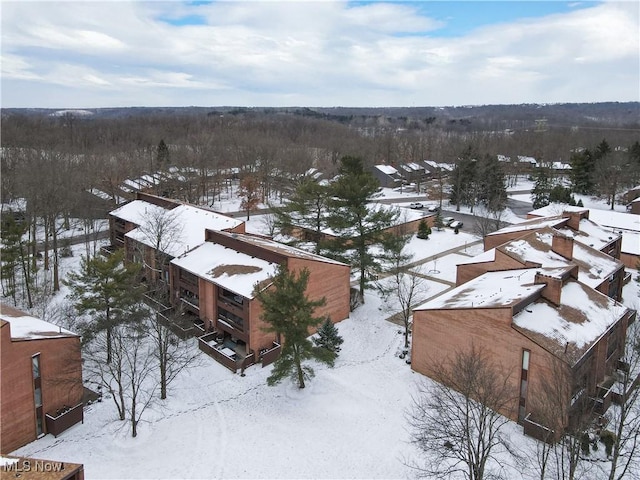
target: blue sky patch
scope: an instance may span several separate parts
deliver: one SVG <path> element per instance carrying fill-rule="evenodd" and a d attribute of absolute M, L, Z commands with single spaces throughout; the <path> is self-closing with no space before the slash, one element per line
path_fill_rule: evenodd
<path fill-rule="evenodd" d="M 503 0 L 488 1 L 484 0 L 471 0 L 459 1 L 454 0 L 450 1 L 429 1 L 389 2 L 396 4 L 404 4 L 417 9 L 422 15 L 444 23 L 443 27 L 424 34 L 436 37 L 454 37 L 463 36 L 476 29 L 494 24 L 509 23 L 527 18 L 537 18 L 560 13 L 567 13 L 575 10 L 593 7 L 603 2 L 588 1 L 584 2 L 541 0 L 537 1 Z M 358 2 L 353 4 L 361 5 L 378 2 Z"/>

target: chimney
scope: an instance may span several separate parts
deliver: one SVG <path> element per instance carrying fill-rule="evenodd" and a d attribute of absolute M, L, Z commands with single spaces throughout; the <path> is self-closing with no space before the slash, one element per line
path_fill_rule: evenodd
<path fill-rule="evenodd" d="M 568 260 L 572 260 L 573 256 L 573 249 L 574 241 L 573 237 L 566 236 L 558 232 L 554 232 L 552 239 L 552 245 L 551 247 L 552 251 Z"/>
<path fill-rule="evenodd" d="M 567 211 L 563 212 L 563 217 L 568 218 L 567 226 L 575 231 L 579 231 L 580 227 L 579 226 L 581 219 L 589 219 L 589 209 L 577 211 Z"/>
<path fill-rule="evenodd" d="M 534 284 L 546 284 L 541 293 L 542 297 L 556 306 L 560 306 L 562 283 L 563 285 L 562 279 L 542 274 L 541 272 L 536 272 L 534 282 Z"/>

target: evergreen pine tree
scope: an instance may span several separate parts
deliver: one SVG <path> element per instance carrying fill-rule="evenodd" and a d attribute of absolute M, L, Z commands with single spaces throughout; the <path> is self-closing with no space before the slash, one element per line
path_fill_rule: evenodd
<path fill-rule="evenodd" d="M 437 211 L 436 217 L 434 221 L 434 226 L 436 229 L 436 230 L 440 231 L 444 228 L 444 224 L 440 210 Z"/>
<path fill-rule="evenodd" d="M 92 259 L 83 258 L 80 272 L 71 272 L 63 283 L 71 289 L 69 295 L 79 313 L 91 315 L 91 320 L 80 326 L 83 342 L 90 341 L 98 332 L 106 331 L 107 363 L 111 362 L 111 332 L 117 326 L 124 323 L 131 323 L 139 321 L 144 314 L 140 305 L 144 289 L 137 280 L 140 264 L 130 263 L 124 264 L 124 250 L 119 250 L 107 257 L 98 256 Z"/>
<path fill-rule="evenodd" d="M 332 250 L 333 256 L 352 265 L 353 270 L 359 270 L 359 286 L 358 299 L 360 303 L 364 303 L 364 291 L 368 280 L 366 272 L 377 269 L 378 261 L 373 249 L 383 241 L 384 231 L 395 224 L 399 216 L 399 210 L 369 205 L 370 200 L 376 196 L 380 184 L 370 172 L 365 171 L 362 159 L 355 157 L 346 156 L 341 159 L 338 178 L 330 187 L 329 213 L 327 223 L 337 234 L 336 240 L 326 246 Z"/>
<path fill-rule="evenodd" d="M 484 205 L 488 211 L 495 212 L 503 210 L 506 206 L 507 200 L 506 183 L 501 161 L 499 162 L 497 156 L 485 155 L 481 163 L 478 182 L 478 201 Z"/>
<path fill-rule="evenodd" d="M 551 183 L 548 170 L 546 167 L 540 167 L 537 172 L 535 178 L 535 185 L 532 191 L 532 198 L 533 208 L 535 209 L 547 206 L 550 202 Z"/>
<path fill-rule="evenodd" d="M 425 220 L 421 220 L 418 226 L 417 237 L 421 239 L 428 239 L 431 232 L 432 234 L 431 229 Z"/>
<path fill-rule="evenodd" d="M 340 352 L 341 348 L 340 346 L 343 342 L 343 338 L 339 334 L 338 330 L 329 317 L 327 317 L 317 332 L 318 337 L 313 339 L 314 344 L 318 347 L 326 349 L 336 354 Z"/>
<path fill-rule="evenodd" d="M 166 144 L 162 138 L 158 145 L 157 150 L 157 154 L 156 158 L 157 162 L 157 167 L 160 169 L 164 169 L 168 167 L 169 161 L 169 150 Z"/>
<path fill-rule="evenodd" d="M 574 191 L 581 194 L 591 194 L 594 190 L 595 180 L 594 178 L 596 161 L 590 150 L 586 149 L 579 152 L 574 152 L 570 157 L 572 185 L 573 192 Z"/>
<path fill-rule="evenodd" d="M 272 287 L 262 290 L 256 289 L 255 294 L 261 304 L 263 311 L 262 318 L 268 325 L 265 331 L 274 332 L 284 338 L 280 357 L 275 361 L 272 373 L 267 380 L 268 385 L 272 386 L 278 384 L 286 377 L 290 377 L 296 381 L 299 388 L 305 388 L 305 380 L 314 377 L 314 370 L 303 362 L 309 360 L 317 360 L 332 367 L 337 354 L 326 349 L 315 346 L 309 339 L 309 329 L 316 327 L 322 322 L 322 318 L 314 317 L 313 313 L 316 307 L 324 305 L 326 299 L 314 300 L 309 300 L 305 294 L 310 273 L 305 267 L 296 278 L 295 272 L 289 272 L 285 266 L 280 266 L 276 275 L 273 279 Z"/>
<path fill-rule="evenodd" d="M 322 185 L 310 178 L 305 178 L 296 188 L 286 204 L 281 207 L 273 207 L 272 210 L 275 216 L 276 227 L 284 232 L 289 232 L 296 227 L 301 228 L 308 232 L 311 239 L 315 245 L 314 252 L 320 254 L 322 231 L 326 225 L 328 195 L 328 188 Z"/>

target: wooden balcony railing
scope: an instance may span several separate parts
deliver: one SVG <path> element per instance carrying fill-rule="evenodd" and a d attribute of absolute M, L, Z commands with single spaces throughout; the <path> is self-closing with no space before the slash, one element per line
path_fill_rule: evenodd
<path fill-rule="evenodd" d="M 63 432 L 72 426 L 80 422 L 83 422 L 83 404 L 81 403 L 73 407 L 60 412 L 56 412 L 54 415 L 46 414 L 45 417 L 47 432 L 52 434 L 56 437 Z"/>
<path fill-rule="evenodd" d="M 235 352 L 231 353 L 230 349 L 225 349 L 217 339 L 220 333 L 216 332 L 212 332 L 198 337 L 198 345 L 199 349 L 235 373 L 239 367 L 238 357 Z"/>
<path fill-rule="evenodd" d="M 555 435 L 554 431 L 535 421 L 534 420 L 531 413 L 528 413 L 522 421 L 523 426 L 525 435 L 530 436 L 540 441 L 548 443 L 553 443 L 555 439 Z"/>
<path fill-rule="evenodd" d="M 263 367 L 264 367 L 274 362 L 280 356 L 281 352 L 281 345 L 276 342 L 273 342 L 273 346 L 269 349 L 262 350 L 260 353 L 260 359 Z"/>

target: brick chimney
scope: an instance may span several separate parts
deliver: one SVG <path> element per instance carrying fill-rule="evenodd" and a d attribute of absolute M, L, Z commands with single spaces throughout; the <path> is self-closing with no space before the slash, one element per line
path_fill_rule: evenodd
<path fill-rule="evenodd" d="M 563 217 L 568 218 L 567 226 L 573 230 L 578 231 L 580 230 L 579 225 L 581 219 L 589 219 L 589 209 L 577 211 L 566 211 L 562 213 Z"/>
<path fill-rule="evenodd" d="M 536 272 L 534 282 L 534 284 L 546 284 L 541 293 L 542 297 L 558 307 L 560 304 L 562 287 L 563 283 L 562 279 L 542 274 L 541 272 Z"/>
<path fill-rule="evenodd" d="M 573 256 L 573 251 L 574 241 L 573 237 L 567 236 L 562 234 L 558 232 L 554 232 L 553 234 L 551 247 L 552 251 L 568 260 L 572 260 Z"/>

